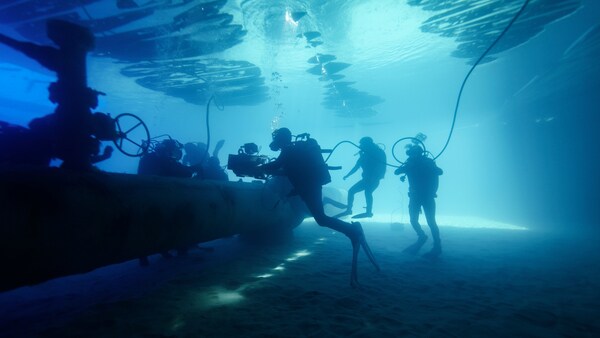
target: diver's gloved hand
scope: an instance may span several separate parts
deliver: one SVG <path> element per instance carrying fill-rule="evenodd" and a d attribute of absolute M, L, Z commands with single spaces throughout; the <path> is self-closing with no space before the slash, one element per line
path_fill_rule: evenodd
<path fill-rule="evenodd" d="M 265 164 L 261 164 L 257 166 L 256 166 L 253 171 L 254 172 L 252 176 L 258 179 L 264 179 L 269 173 L 270 175 L 270 170 L 268 170 L 268 168 L 263 165 Z"/>
<path fill-rule="evenodd" d="M 400 169 L 402 168 L 398 168 L 394 171 L 394 175 L 400 175 L 401 173 Z"/>

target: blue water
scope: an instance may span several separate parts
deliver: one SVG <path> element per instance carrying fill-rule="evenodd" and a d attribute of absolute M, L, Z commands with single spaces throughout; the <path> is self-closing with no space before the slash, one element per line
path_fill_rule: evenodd
<path fill-rule="evenodd" d="M 474 0 L 292 1 L 243 0 L 229 1 L 135 1 L 138 7 L 116 6 L 119 1 L 81 1 L 77 6 L 50 0 L 46 6 L 23 0 L 0 3 L 0 32 L 17 39 L 49 44 L 43 29 L 44 19 L 65 15 L 86 26 L 93 20 L 122 15 L 110 25 L 95 25 L 96 49 L 88 58 L 88 85 L 105 93 L 96 111 L 112 114 L 133 113 L 146 122 L 152 137 L 167 134 L 183 143 L 226 140 L 219 156 L 222 164 L 245 143 L 256 142 L 265 156 L 278 156 L 268 148 L 273 128 L 288 127 L 295 134 L 309 132 L 323 148 L 369 136 L 384 148 L 391 166 L 405 159 L 402 143 L 391 153 L 396 140 L 425 133 L 427 150 L 437 156 L 448 141 L 460 87 L 472 65 L 509 23 L 525 1 Z M 379 226 L 372 248 L 391 272 L 383 277 L 366 277 L 368 307 L 383 306 L 393 319 L 377 319 L 381 312 L 374 311 L 363 332 L 340 316 L 329 329 L 325 319 L 314 327 L 297 318 L 286 323 L 295 329 L 286 334 L 265 325 L 267 334 L 297 336 L 326 334 L 349 335 L 342 327 L 354 327 L 360 335 L 480 335 L 479 329 L 465 331 L 455 326 L 431 328 L 438 319 L 455 318 L 463 326 L 483 320 L 485 329 L 525 324 L 526 329 L 505 332 L 511 334 L 591 336 L 599 330 L 591 319 L 599 304 L 597 296 L 583 292 L 573 299 L 558 297 L 539 303 L 540 295 L 570 292 L 569 277 L 579 291 L 598 286 L 598 262 L 598 252 L 586 245 L 597 240 L 600 215 L 595 196 L 600 189 L 597 128 L 599 123 L 597 90 L 600 86 L 600 49 L 599 2 L 594 0 L 531 1 L 510 29 L 475 69 L 465 85 L 448 146 L 435 162 L 444 170 L 436 200 L 443 241 L 448 240 L 441 265 L 427 266 L 400 251 L 415 238 L 408 221 L 408 186 L 389 170 L 374 195 L 373 223 Z M 3 313 L 13 315 L 2 324 L 19 336 L 32 321 L 45 323 L 31 329 L 39 334 L 51 326 L 50 311 L 13 311 L 13 307 L 49 308 L 66 318 L 50 336 L 64 336 L 72 319 L 84 335 L 119 335 L 124 326 L 133 325 L 124 336 L 151 334 L 216 336 L 225 325 L 227 334 L 250 335 L 246 323 L 236 327 L 205 308 L 182 307 L 176 302 L 162 312 L 173 327 L 152 326 L 146 331 L 138 328 L 154 320 L 148 308 L 156 308 L 171 295 L 184 302 L 172 282 L 183 278 L 181 289 L 190 290 L 195 286 L 233 288 L 249 272 L 239 265 L 240 249 L 234 238 L 219 244 L 214 254 L 194 253 L 191 259 L 167 261 L 151 256 L 151 270 L 143 271 L 132 261 L 87 275 L 0 294 Z M 19 53 L 0 44 L 0 120 L 25 127 L 32 119 L 52 113 L 54 106 L 47 100 L 47 87 L 56 75 Z M 321 297 L 325 311 L 367 311 L 350 288 L 339 291 L 333 285 L 346 285 L 346 261 L 333 263 L 333 275 L 323 266 L 309 273 L 340 282 L 311 288 L 297 300 L 286 281 L 272 282 L 273 294 L 284 294 L 281 299 L 268 299 L 269 291 L 257 291 L 264 303 L 286 303 L 276 310 L 293 313 L 300 298 L 303 307 L 310 307 L 313 293 L 335 294 L 336 299 Z M 302 226 L 295 240 L 266 254 L 249 249 L 259 271 L 320 238 L 327 230 Z M 359 175 L 343 180 L 356 161 L 357 148 L 345 143 L 332 155 L 329 164 L 343 167 L 332 173 L 331 189 L 336 189 L 341 199 Z M 416 295 L 423 292 L 428 304 L 457 292 L 463 296 L 448 308 L 420 307 L 415 316 L 403 316 L 401 290 L 410 290 L 412 306 L 423 306 Z M 115 152 L 112 158 L 96 165 L 104 171 L 135 174 L 139 160 Z M 219 304 L 220 316 L 236 316 L 235 307 L 251 319 L 252 307 L 235 303 L 235 293 L 231 304 Z M 397 307 L 372 294 L 401 282 Z M 94 322 L 87 310 L 105 317 L 137 313 L 133 324 L 119 321 Z M 195 277 L 178 277 L 196 264 L 210 276 L 205 284 Z M 532 280 L 525 293 L 506 279 L 507 275 Z M 196 315 L 211 328 L 206 330 L 189 324 Z M 553 250 L 559 250 L 565 261 L 552 267 Z M 354 211 L 363 212 L 364 196 L 357 194 Z M 210 138 L 206 127 L 207 105 L 210 98 Z M 67 295 L 70 287 L 81 290 L 73 300 Z M 481 302 L 468 304 L 469 291 Z M 85 287 L 99 280 L 100 291 Z M 420 271 L 414 274 L 400 271 L 399 266 Z M 147 36 L 126 34 L 141 28 Z M 463 311 L 471 314 L 461 319 L 452 316 Z M 267 323 L 271 319 L 258 316 L 253 321 Z M 146 277 L 152 284 L 136 289 Z M 213 274 L 232 272 L 221 280 Z M 477 276 L 480 263 L 486 276 Z M 104 308 L 96 305 L 124 301 Z M 313 329 L 297 331 L 304 324 Z M 230 181 L 239 179 L 228 171 Z M 471 240 L 479 243 L 469 251 Z M 505 305 L 520 300 L 516 307 Z M 578 253 L 578 243 L 586 243 Z M 510 251 L 518 241 L 516 253 Z"/>

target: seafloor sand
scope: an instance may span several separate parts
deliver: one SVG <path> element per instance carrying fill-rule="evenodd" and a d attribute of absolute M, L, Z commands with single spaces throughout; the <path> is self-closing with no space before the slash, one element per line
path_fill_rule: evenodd
<path fill-rule="evenodd" d="M 445 252 L 439 260 L 431 261 L 401 253 L 415 238 L 411 227 L 386 223 L 363 223 L 368 240 L 383 270 L 377 274 L 364 255 L 359 258 L 359 278 L 363 288 L 356 290 L 349 286 L 351 251 L 349 241 L 341 235 L 307 222 L 296 229 L 294 238 L 280 245 L 251 245 L 237 238 L 216 241 L 213 254 L 194 251 L 188 256 L 166 260 L 153 255 L 150 267 L 143 269 L 134 261 L 98 270 L 90 274 L 57 280 L 32 288 L 24 288 L 0 294 L 0 332 L 3 336 L 50 337 L 252 337 L 343 336 L 396 337 L 401 336 L 456 337 L 599 337 L 600 332 L 600 257 L 597 237 L 569 235 L 566 239 L 558 233 L 487 228 L 441 227 Z"/>

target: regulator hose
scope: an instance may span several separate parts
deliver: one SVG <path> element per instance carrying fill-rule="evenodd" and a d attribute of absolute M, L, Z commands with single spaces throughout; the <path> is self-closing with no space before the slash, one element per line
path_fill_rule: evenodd
<path fill-rule="evenodd" d="M 474 70 L 485 57 L 491 50 L 501 39 L 514 23 L 523 12 L 531 0 L 525 0 L 522 6 L 509 23 L 501 33 L 479 58 L 473 65 L 465 77 L 460 88 L 456 103 L 452 122 L 449 134 L 445 144 L 440 153 L 433 158 L 435 160 L 443 154 L 449 144 L 451 138 L 454 130 L 457 116 L 458 109 L 462 95 L 465 85 L 471 74 Z"/>

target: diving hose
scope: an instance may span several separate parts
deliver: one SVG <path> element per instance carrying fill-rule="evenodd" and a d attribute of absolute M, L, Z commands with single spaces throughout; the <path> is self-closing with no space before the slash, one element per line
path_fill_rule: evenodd
<path fill-rule="evenodd" d="M 454 130 L 459 106 L 463 91 L 467 81 L 472 73 L 479 64 L 491 50 L 501 39 L 514 23 L 523 12 L 531 0 L 525 0 L 522 6 L 513 18 L 501 33 L 494 41 L 485 51 L 478 59 L 473 65 L 465 77 L 461 85 L 457 99 L 454 111 L 453 118 L 449 134 L 444 146 L 438 155 L 433 158 L 435 160 L 441 156 L 448 146 Z"/>
<path fill-rule="evenodd" d="M 477 60 L 470 69 L 463 80 L 458 94 L 454 110 L 452 122 L 449 134 L 443 147 L 439 154 L 433 157 L 433 161 L 441 156 L 448 146 L 454 131 L 459 106 L 466 83 L 475 69 L 493 48 L 502 38 L 524 11 L 531 0 L 525 0 L 523 4 L 519 10 L 504 29 Z M 410 140 L 414 143 L 415 141 L 420 144 L 426 154 L 431 154 L 426 148 L 424 144 L 420 139 L 413 137 L 404 137 L 397 140 L 392 147 L 391 152 L 392 152 L 392 156 L 396 161 L 402 165 L 404 163 L 396 157 L 394 150 L 398 143 L 406 140 Z M 326 163 L 340 144 L 348 143 L 353 145 L 358 148 L 360 147 L 352 142 L 347 140 L 343 140 L 335 145 L 325 160 Z M 398 167 L 398 166 L 386 163 L 387 166 Z"/>

